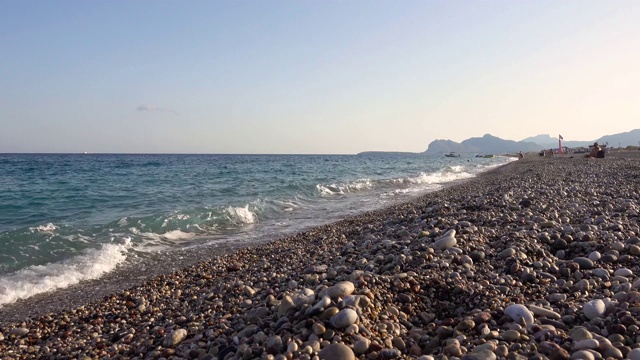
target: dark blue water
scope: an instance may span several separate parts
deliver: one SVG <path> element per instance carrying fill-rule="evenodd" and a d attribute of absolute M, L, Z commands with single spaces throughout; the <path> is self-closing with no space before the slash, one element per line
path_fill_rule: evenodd
<path fill-rule="evenodd" d="M 488 159 L 471 157 L 451 158 L 426 156 L 421 154 L 381 155 L 134 155 L 84 154 L 0 154 L 0 306 L 39 293 L 65 287 L 87 279 L 96 279 L 127 262 L 141 261 L 148 254 L 200 246 L 209 246 L 221 241 L 247 241 L 268 235 L 272 237 L 326 223 L 360 212 L 378 208 L 440 187 L 448 182 L 468 177 L 511 160 L 503 157 Z"/>

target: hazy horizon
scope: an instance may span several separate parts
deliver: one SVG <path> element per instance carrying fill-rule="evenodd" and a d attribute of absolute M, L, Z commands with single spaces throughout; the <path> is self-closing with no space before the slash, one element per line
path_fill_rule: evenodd
<path fill-rule="evenodd" d="M 234 154 L 353 154 L 365 151 L 423 152 L 434 139 L 449 139 L 457 142 L 489 133 L 500 138 L 517 141 L 541 134 L 562 135 L 565 140 L 588 141 L 638 128 L 640 81 L 640 5 L 634 1 L 530 2 L 492 1 L 477 3 L 454 1 L 293 2 L 289 1 L 253 2 L 218 1 L 157 2 L 5 1 L 0 23 L 0 46 L 3 50 L 0 78 L 0 153 L 167 153 Z"/>
<path fill-rule="evenodd" d="M 79 152 L 0 152 L 0 154 L 30 154 L 34 155 L 41 154 L 50 154 L 71 155 L 78 154 L 101 155 L 257 155 L 255 156 L 263 155 L 267 156 L 282 155 L 308 155 L 312 156 L 317 155 L 354 155 L 365 152 L 387 152 L 391 153 L 396 152 L 400 153 L 401 152 L 421 154 L 426 152 L 427 148 L 426 146 L 425 149 L 420 151 L 385 150 L 378 150 L 374 149 L 358 151 L 357 153 L 228 153 L 220 152 L 216 153 L 212 152 L 191 153 L 185 152 L 173 152 L 169 153 L 163 152 L 85 152 L 87 151 Z M 502 139 L 505 140 L 524 141 L 525 139 L 540 136 L 548 136 L 552 138 L 552 140 L 556 140 L 557 136 L 555 137 L 550 134 L 537 134 L 521 139 Z M 564 144 L 568 141 L 589 142 L 597 140 L 595 137 L 594 139 L 582 140 L 563 140 Z M 471 136 L 474 138 L 479 138 L 485 136 L 484 135 Z M 436 140 L 452 140 L 450 139 L 433 139 Z M 610 135 L 613 134 L 606 134 L 599 137 Z M 544 146 L 544 142 L 538 144 Z"/>

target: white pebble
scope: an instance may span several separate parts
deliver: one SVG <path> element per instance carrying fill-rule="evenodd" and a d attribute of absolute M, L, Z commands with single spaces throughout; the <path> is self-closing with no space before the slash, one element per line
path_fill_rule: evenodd
<path fill-rule="evenodd" d="M 504 313 L 517 323 L 521 323 L 524 322 L 524 325 L 529 325 L 533 324 L 534 320 L 533 313 L 523 305 L 519 304 L 512 304 L 507 307 L 504 311 Z"/>

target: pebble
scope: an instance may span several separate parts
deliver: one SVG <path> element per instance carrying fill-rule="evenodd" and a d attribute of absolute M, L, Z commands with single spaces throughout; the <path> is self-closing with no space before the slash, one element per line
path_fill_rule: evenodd
<path fill-rule="evenodd" d="M 350 281 L 342 281 L 330 287 L 326 290 L 326 295 L 330 297 L 333 300 L 337 300 L 338 298 L 342 298 L 353 293 L 355 289 L 354 284 Z"/>
<path fill-rule="evenodd" d="M 640 360 L 640 348 L 634 348 L 636 349 L 632 349 L 627 355 L 627 358 L 630 360 Z"/>
<path fill-rule="evenodd" d="M 579 326 L 581 327 L 576 327 L 571 330 L 570 335 L 571 339 L 575 342 L 578 342 L 585 339 L 592 339 L 593 337 L 592 333 L 588 330 L 586 328 Z"/>
<path fill-rule="evenodd" d="M 357 312 L 352 309 L 348 308 L 342 310 L 332 317 L 330 321 L 331 325 L 337 328 L 345 328 L 353 324 L 357 321 L 358 317 Z"/>
<path fill-rule="evenodd" d="M 507 307 L 503 312 L 508 316 L 514 321 L 521 324 L 524 323 L 524 325 L 529 325 L 533 324 L 534 320 L 533 315 L 529 309 L 523 305 L 519 304 L 512 304 Z"/>
<path fill-rule="evenodd" d="M 602 317 L 606 310 L 604 301 L 600 299 L 596 299 L 589 301 L 583 305 L 583 314 L 590 320 L 598 317 Z"/>
<path fill-rule="evenodd" d="M 497 359 L 496 354 L 489 350 L 477 350 L 479 351 L 474 351 L 463 356 L 461 360 L 495 360 Z"/>
<path fill-rule="evenodd" d="M 9 333 L 16 336 L 21 337 L 29 333 L 29 329 L 22 327 L 18 328 L 11 329 Z"/>
<path fill-rule="evenodd" d="M 614 276 L 630 277 L 633 276 L 633 271 L 629 269 L 625 268 L 619 268 L 621 269 L 617 269 L 614 273 Z"/>
<path fill-rule="evenodd" d="M 0 351 L 16 358 L 115 358 L 315 360 L 330 359 L 372 359 L 417 358 L 422 360 L 497 359 L 515 360 L 562 359 L 640 359 L 636 346 L 640 341 L 640 277 L 639 202 L 636 179 L 640 172 L 640 160 L 610 156 L 606 161 L 584 161 L 561 157 L 523 160 L 403 204 L 360 215 L 279 240 L 254 245 L 211 258 L 188 269 L 169 272 L 85 306 L 27 319 L 23 317 L 0 325 Z"/>
<path fill-rule="evenodd" d="M 594 264 L 592 260 L 588 258 L 582 257 L 577 257 L 572 260 L 575 262 L 580 266 L 580 269 L 592 269 L 594 266 Z"/>
<path fill-rule="evenodd" d="M 554 294 L 550 294 L 548 300 L 550 301 L 548 302 L 554 303 L 563 302 L 567 300 L 567 295 L 562 293 L 552 293 Z"/>
<path fill-rule="evenodd" d="M 520 340 L 521 335 L 518 331 L 514 330 L 508 330 L 504 332 L 502 336 L 505 341 L 512 342 L 517 341 L 519 338 Z"/>
<path fill-rule="evenodd" d="M 561 318 L 560 314 L 552 310 L 544 308 L 539 306 L 533 305 L 529 305 L 528 307 L 529 309 L 533 314 L 537 316 L 541 316 L 545 317 L 549 319 L 556 319 L 554 320 L 561 319 Z"/>
<path fill-rule="evenodd" d="M 593 352 L 585 350 L 581 350 L 575 352 L 571 354 L 571 359 L 574 360 L 595 360 L 596 358 Z"/>
<path fill-rule="evenodd" d="M 435 249 L 439 250 L 443 250 L 448 249 L 454 247 L 457 243 L 457 241 L 455 237 L 456 233 L 456 231 L 452 229 L 448 231 L 443 235 L 443 236 L 436 240 L 434 244 L 433 245 Z"/>
<path fill-rule="evenodd" d="M 166 336 L 163 342 L 163 346 L 168 347 L 174 347 L 179 344 L 186 338 L 187 334 L 187 330 L 183 329 L 176 329 Z"/>
<path fill-rule="evenodd" d="M 319 353 L 319 359 L 326 360 L 355 360 L 355 355 L 351 349 L 351 348 L 344 344 L 338 343 L 334 343 L 322 349 Z"/>
<path fill-rule="evenodd" d="M 584 339 L 578 341 L 573 344 L 573 349 L 576 350 L 596 349 L 600 346 L 598 340 L 594 339 Z"/>

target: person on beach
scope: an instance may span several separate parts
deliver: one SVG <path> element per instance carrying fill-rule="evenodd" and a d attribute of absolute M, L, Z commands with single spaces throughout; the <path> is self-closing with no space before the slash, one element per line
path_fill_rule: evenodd
<path fill-rule="evenodd" d="M 519 159 L 523 159 L 524 156 L 523 155 L 521 151 L 520 151 L 518 155 L 519 157 Z"/>
<path fill-rule="evenodd" d="M 592 147 L 591 152 L 588 154 L 584 156 L 587 158 L 596 158 L 601 150 L 601 149 L 598 143 L 596 141 Z"/>

